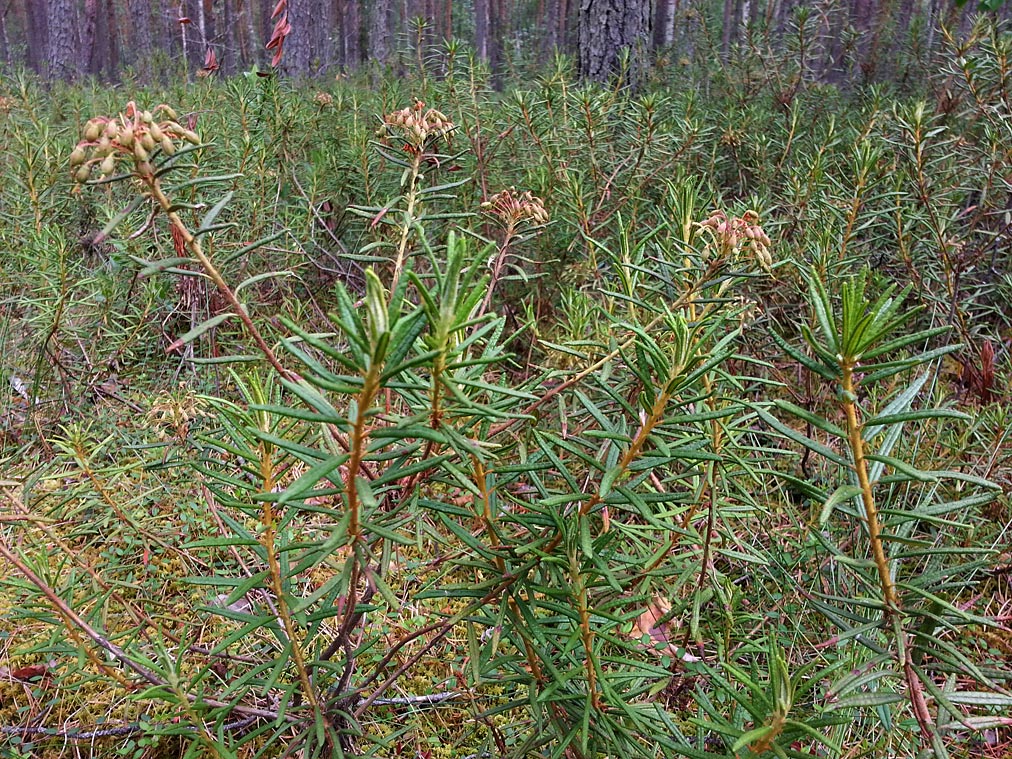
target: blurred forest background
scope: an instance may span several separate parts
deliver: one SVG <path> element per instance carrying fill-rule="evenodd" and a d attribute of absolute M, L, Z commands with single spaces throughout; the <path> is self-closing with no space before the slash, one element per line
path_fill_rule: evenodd
<path fill-rule="evenodd" d="M 943 0 L 647 0 L 583 3 L 569 0 L 181 0 L 7 0 L 0 9 L 0 57 L 7 67 L 25 66 L 46 77 L 72 80 L 87 75 L 115 81 L 127 74 L 148 82 L 217 71 L 228 74 L 269 66 L 271 54 L 264 43 L 287 31 L 280 65 L 285 73 L 300 77 L 332 75 L 378 64 L 396 69 L 417 65 L 424 52 L 445 40 L 470 41 L 478 58 L 488 64 L 501 85 L 505 77 L 545 63 L 557 52 L 575 55 L 584 76 L 604 79 L 621 67 L 617 53 L 627 45 L 631 61 L 686 65 L 719 56 L 726 61 L 735 46 L 798 45 L 808 75 L 835 84 L 891 80 L 902 83 L 922 72 L 940 47 L 940 26 L 965 33 L 979 9 L 1008 17 L 1009 11 L 996 2 L 992 8 Z M 803 28 L 811 37 L 796 39 L 795 28 Z"/>

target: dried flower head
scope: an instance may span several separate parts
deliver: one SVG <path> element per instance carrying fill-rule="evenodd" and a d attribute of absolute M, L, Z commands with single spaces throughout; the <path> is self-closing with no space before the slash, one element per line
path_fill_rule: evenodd
<path fill-rule="evenodd" d="M 0 113 L 7 113 L 14 109 L 14 108 L 18 102 L 12 97 L 0 96 Z"/>
<path fill-rule="evenodd" d="M 448 141 L 450 134 L 455 127 L 452 121 L 441 112 L 433 108 L 425 109 L 425 102 L 416 99 L 414 106 L 389 113 L 384 118 L 384 122 L 378 133 L 381 137 L 403 140 L 404 150 L 416 155 L 425 151 L 427 147 L 440 140 Z"/>
<path fill-rule="evenodd" d="M 185 383 L 180 383 L 178 391 L 161 393 L 154 401 L 146 415 L 146 420 L 148 424 L 157 429 L 160 437 L 168 437 L 169 430 L 177 439 L 184 439 L 188 433 L 191 421 L 208 415 L 205 410 L 206 402 L 189 390 Z"/>
<path fill-rule="evenodd" d="M 549 218 L 542 199 L 534 195 L 529 191 L 518 193 L 513 186 L 494 195 L 487 201 L 481 204 L 482 211 L 493 218 L 505 227 L 510 228 L 515 228 L 523 223 L 530 223 L 533 227 L 549 223 Z"/>
<path fill-rule="evenodd" d="M 709 232 L 715 241 L 720 256 L 725 257 L 733 255 L 744 249 L 748 249 L 754 256 L 760 267 L 765 271 L 770 271 L 773 263 L 772 255 L 770 251 L 771 243 L 770 239 L 762 227 L 757 213 L 751 210 L 747 211 L 740 217 L 728 217 L 724 211 L 717 210 L 705 221 L 700 224 L 701 228 Z"/>
<path fill-rule="evenodd" d="M 153 175 L 154 168 L 150 161 L 159 149 L 166 156 L 174 155 L 179 144 L 200 144 L 200 138 L 195 132 L 180 125 L 175 111 L 167 105 L 159 105 L 152 111 L 140 111 L 132 100 L 121 115 L 112 118 L 101 116 L 89 120 L 83 129 L 82 138 L 70 155 L 69 161 L 75 180 L 81 184 L 92 178 L 96 171 L 103 177 L 111 176 L 116 170 L 117 162 L 126 161 L 136 175 L 147 178 Z"/>
<path fill-rule="evenodd" d="M 317 106 L 324 108 L 332 106 L 334 99 L 332 95 L 326 92 L 321 91 L 316 93 L 313 99 Z"/>

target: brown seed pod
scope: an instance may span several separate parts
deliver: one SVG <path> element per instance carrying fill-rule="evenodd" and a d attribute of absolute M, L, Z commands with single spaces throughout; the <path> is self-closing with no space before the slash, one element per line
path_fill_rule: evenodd
<path fill-rule="evenodd" d="M 98 140 L 102 133 L 102 125 L 95 119 L 89 121 L 86 125 L 83 134 L 86 141 L 93 142 Z"/>

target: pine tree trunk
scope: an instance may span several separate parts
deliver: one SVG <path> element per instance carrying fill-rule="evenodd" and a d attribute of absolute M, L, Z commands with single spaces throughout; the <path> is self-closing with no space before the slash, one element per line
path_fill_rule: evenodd
<path fill-rule="evenodd" d="M 620 73 L 620 55 L 623 50 L 629 50 L 630 69 L 626 74 L 628 84 L 635 84 L 642 73 L 650 40 L 651 18 L 649 0 L 581 0 L 579 12 L 579 55 L 580 73 L 582 77 L 598 81 L 606 81 Z"/>
<path fill-rule="evenodd" d="M 370 8 L 369 31 L 369 48 L 366 58 L 384 63 L 389 59 L 392 47 L 390 20 L 392 0 L 374 0 L 369 3 Z"/>
<path fill-rule="evenodd" d="M 475 49 L 477 58 L 482 61 L 489 62 L 489 4 L 490 0 L 474 0 L 475 26 Z"/>
<path fill-rule="evenodd" d="M 151 4 L 146 0 L 127 0 L 127 12 L 129 17 L 130 45 L 130 54 L 128 58 L 141 74 L 149 78 L 152 74 L 150 60 L 153 44 L 151 20 Z"/>
<path fill-rule="evenodd" d="M 502 83 L 502 79 L 505 69 L 504 36 L 506 23 L 505 0 L 490 0 L 489 39 L 489 58 L 495 86 L 499 88 Z"/>
<path fill-rule="evenodd" d="M 666 48 L 671 46 L 673 39 L 674 5 L 675 0 L 656 0 L 653 34 L 653 45 L 655 50 Z"/>
<path fill-rule="evenodd" d="M 556 35 L 557 45 L 560 51 L 569 52 L 571 48 L 570 27 L 570 0 L 556 0 L 557 4 L 557 33 Z"/>
<path fill-rule="evenodd" d="M 736 25 L 735 0 L 724 0 L 723 11 L 723 19 L 721 45 L 721 58 L 725 61 L 729 59 L 731 42 L 735 32 Z"/>
<path fill-rule="evenodd" d="M 344 31 L 344 65 L 350 68 L 357 68 L 361 61 L 360 39 L 361 27 L 361 20 L 358 0 L 347 0 L 343 19 Z"/>
<path fill-rule="evenodd" d="M 106 0 L 106 11 L 100 15 L 99 26 L 97 33 L 97 42 L 101 55 L 101 64 L 105 72 L 106 78 L 111 81 L 116 80 L 119 74 L 120 63 L 119 58 L 119 44 L 118 21 L 115 0 Z"/>
<path fill-rule="evenodd" d="M 70 80 L 76 79 L 81 71 L 81 60 L 77 30 L 76 8 L 71 0 L 49 0 L 47 10 L 44 2 L 39 4 L 47 11 L 49 33 L 46 58 L 50 76 Z"/>
<path fill-rule="evenodd" d="M 14 65 L 10 54 L 10 43 L 6 19 L 9 6 L 6 6 L 0 14 L 0 58 L 6 66 L 10 67 Z"/>
<path fill-rule="evenodd" d="M 288 21 L 291 26 L 291 31 L 284 43 L 284 52 L 281 65 L 287 74 L 295 76 L 307 76 L 310 72 L 313 53 L 312 47 L 314 22 L 312 0 L 288 0 Z"/>

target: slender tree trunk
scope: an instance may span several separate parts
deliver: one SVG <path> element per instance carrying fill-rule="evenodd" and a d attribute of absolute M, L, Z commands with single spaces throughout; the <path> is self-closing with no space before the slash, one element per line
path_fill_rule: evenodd
<path fill-rule="evenodd" d="M 493 81 L 497 88 L 502 85 L 502 78 L 505 72 L 505 54 L 504 41 L 506 21 L 505 0 L 490 0 L 489 5 L 490 14 L 489 21 L 489 54 L 490 66 L 493 76 Z"/>
<path fill-rule="evenodd" d="M 673 27 L 675 7 L 675 0 L 656 0 L 653 31 L 653 45 L 655 50 L 671 47 L 673 40 Z"/>
<path fill-rule="evenodd" d="M 149 59 L 152 51 L 153 41 L 151 19 L 151 4 L 146 0 L 127 0 L 127 12 L 129 19 L 128 29 L 130 30 L 130 52 L 129 61 L 145 76 L 150 76 L 151 70 Z"/>
<path fill-rule="evenodd" d="M 240 38 L 242 31 L 239 26 L 235 13 L 235 8 L 231 0 L 224 0 L 221 6 L 221 25 L 223 29 L 223 54 L 218 58 L 223 74 L 232 75 L 238 70 L 237 66 L 242 66 L 242 56 Z"/>
<path fill-rule="evenodd" d="M 205 55 L 208 47 L 208 39 L 206 13 L 206 9 L 204 0 L 195 0 L 196 16 L 196 25 L 199 38 L 199 55 Z"/>
<path fill-rule="evenodd" d="M 735 0 L 724 0 L 723 9 L 723 17 L 721 45 L 721 57 L 725 62 L 729 59 L 731 42 L 735 35 L 737 23 L 737 17 L 735 11 Z"/>
<path fill-rule="evenodd" d="M 49 76 L 70 80 L 77 79 L 81 71 L 81 58 L 79 46 L 76 10 L 72 0 L 50 0 L 47 9 L 45 3 L 40 4 L 48 14 L 48 28 L 49 32 L 46 58 Z"/>
<path fill-rule="evenodd" d="M 382 63 L 387 62 L 391 54 L 392 46 L 390 16 L 391 16 L 392 0 L 374 0 L 366 6 L 370 8 L 369 31 L 369 48 L 367 58 Z"/>
<path fill-rule="evenodd" d="M 349 0 L 346 5 L 344 18 L 345 60 L 345 65 L 351 68 L 357 68 L 362 60 L 360 47 L 361 33 L 361 18 L 358 0 Z"/>
<path fill-rule="evenodd" d="M 256 30 L 257 9 L 254 0 L 236 0 L 236 15 L 241 17 L 240 27 L 244 32 L 244 39 L 241 45 L 241 54 L 244 68 L 250 65 L 261 61 L 263 54 L 263 45 Z"/>
<path fill-rule="evenodd" d="M 4 6 L 0 15 L 0 56 L 6 66 L 12 67 L 13 63 L 11 58 L 9 34 L 6 21 L 10 5 Z"/>
<path fill-rule="evenodd" d="M 630 69 L 626 74 L 628 84 L 636 84 L 642 72 L 642 66 L 650 39 L 651 6 L 649 0 L 581 0 L 579 12 L 579 55 L 580 73 L 582 77 L 604 82 L 620 73 L 620 55 L 623 50 L 629 50 Z"/>
<path fill-rule="evenodd" d="M 489 52 L 489 6 L 490 0 L 474 0 L 475 26 L 475 49 L 478 59 L 487 63 L 490 59 Z"/>
<path fill-rule="evenodd" d="M 120 66 L 119 55 L 119 31 L 117 10 L 115 0 L 106 0 L 106 12 L 102 14 L 100 18 L 99 39 L 103 56 L 103 64 L 106 78 L 111 81 L 117 80 L 119 73 Z"/>
<path fill-rule="evenodd" d="M 313 0 L 288 0 L 288 21 L 291 26 L 291 31 L 284 43 L 284 54 L 281 64 L 287 74 L 297 76 L 309 76 L 313 55 L 312 47 L 314 32 Z"/>
<path fill-rule="evenodd" d="M 91 75 L 98 75 L 100 68 L 96 47 L 99 5 L 98 0 L 84 0 L 83 16 L 79 31 L 79 70 Z"/>

